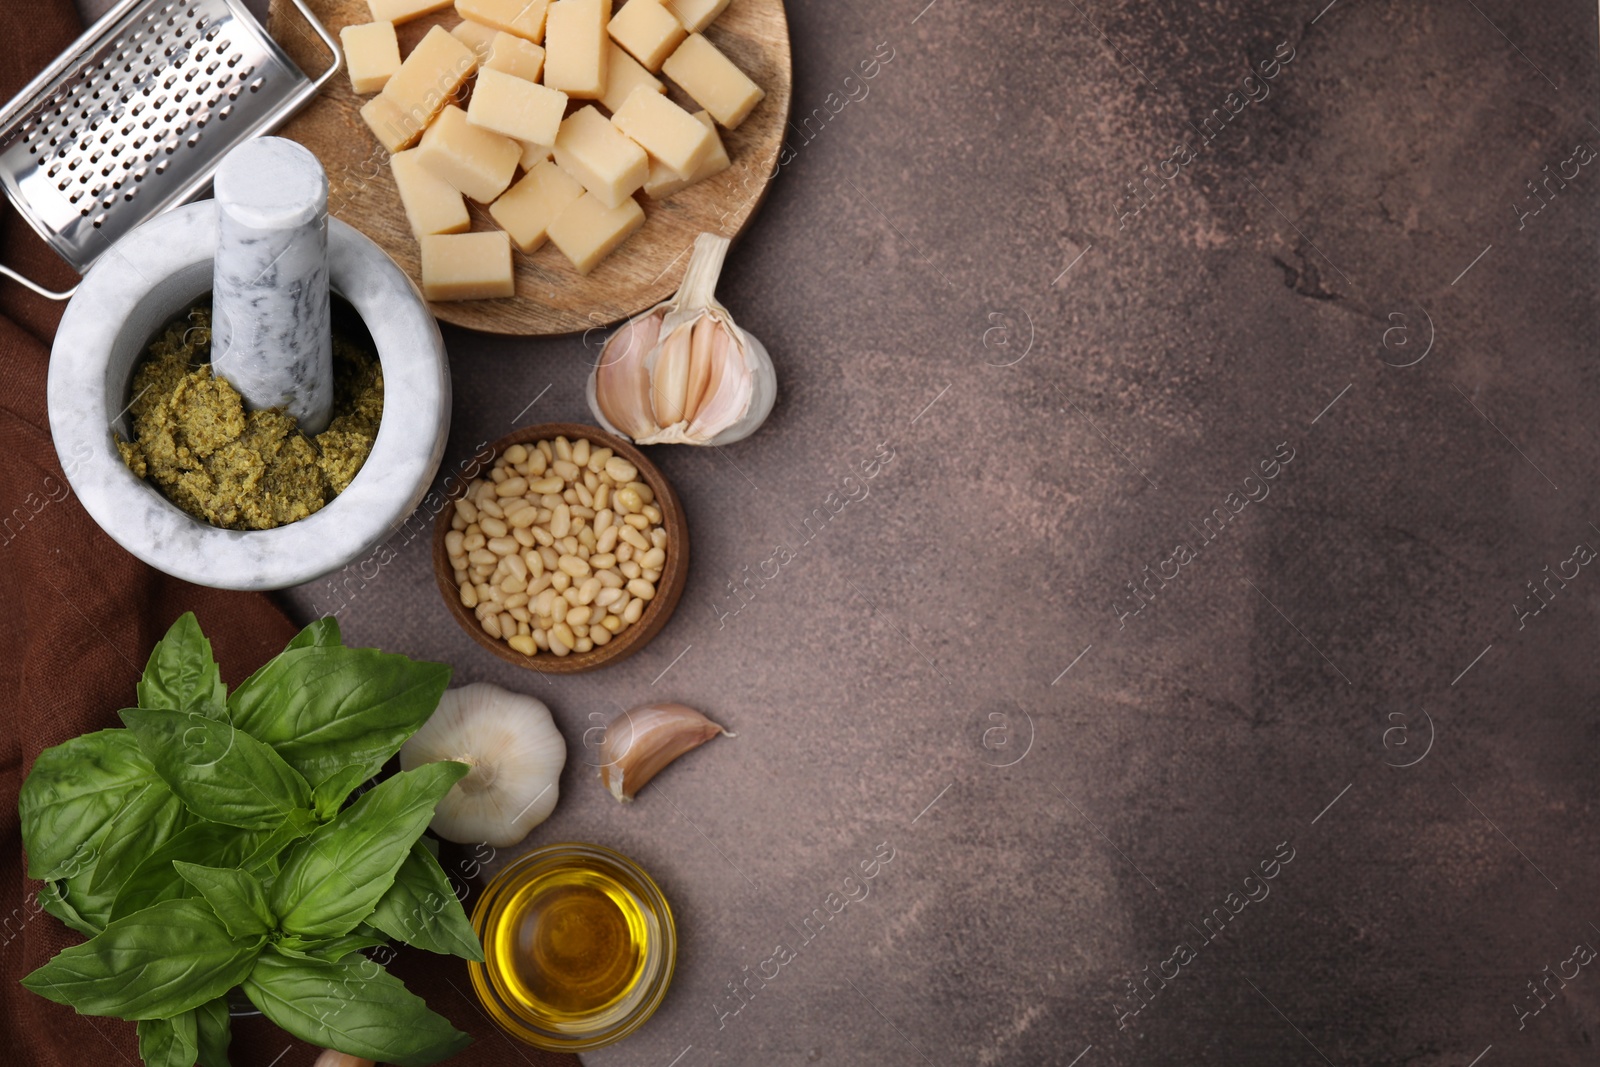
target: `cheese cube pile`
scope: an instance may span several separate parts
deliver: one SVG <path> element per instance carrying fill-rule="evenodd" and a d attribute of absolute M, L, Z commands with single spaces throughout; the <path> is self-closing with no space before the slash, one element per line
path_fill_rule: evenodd
<path fill-rule="evenodd" d="M 765 93 L 702 33 L 727 7 L 730 0 L 629 0 L 613 14 L 611 0 L 453 0 L 460 21 L 449 28 L 434 25 L 402 61 L 393 26 L 448 7 L 449 0 L 367 0 L 374 21 L 341 31 L 352 84 L 358 94 L 375 93 L 360 110 L 370 130 L 387 151 L 406 216 L 422 250 L 423 293 L 434 301 L 505 298 L 514 295 L 514 253 L 532 255 L 548 244 L 585 276 L 648 221 L 637 193 L 659 202 L 730 167 L 730 159 L 717 128 L 735 129 L 760 102 Z M 484 205 L 499 231 L 473 233 L 467 200 Z M 664 75 L 700 110 L 692 113 L 668 98 Z"/>

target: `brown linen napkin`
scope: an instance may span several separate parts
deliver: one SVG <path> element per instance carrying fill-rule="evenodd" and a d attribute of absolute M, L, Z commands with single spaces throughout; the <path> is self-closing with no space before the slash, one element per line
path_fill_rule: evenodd
<path fill-rule="evenodd" d="M 0 278 L 0 830 L 5 840 L 0 879 L 0 1059 L 9 1067 L 78 1067 L 89 1062 L 115 1067 L 139 1064 L 134 1024 L 84 1016 L 26 991 L 17 982 L 62 948 L 82 940 L 34 904 L 41 883 L 26 878 L 17 807 L 20 786 L 40 751 L 85 732 L 120 725 L 115 713 L 133 702 L 134 687 L 154 643 L 183 611 L 195 611 L 231 686 L 281 649 L 297 628 L 266 596 L 200 588 L 163 575 L 123 551 L 94 524 L 67 487 L 50 438 L 45 403 L 49 346 L 63 307 Z M 477 1040 L 453 1064 L 553 1067 L 575 1064 L 577 1058 L 543 1053 L 506 1039 L 480 1012 L 462 961 L 404 949 L 393 967 L 413 991 Z M 7 99 L 71 44 L 81 27 L 71 0 L 0 3 L 0 100 Z M 260 1018 L 234 1021 L 231 1061 L 238 1067 L 306 1067 L 318 1053 Z M 0 208 L 0 261 L 56 289 L 72 286 L 74 277 L 7 204 Z"/>

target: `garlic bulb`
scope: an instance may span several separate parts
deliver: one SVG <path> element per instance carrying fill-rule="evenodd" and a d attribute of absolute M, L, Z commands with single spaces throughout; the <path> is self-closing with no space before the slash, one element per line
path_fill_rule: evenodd
<path fill-rule="evenodd" d="M 467 776 L 455 784 L 437 806 L 431 828 L 442 838 L 461 843 L 485 843 L 499 848 L 516 844 L 551 813 L 557 802 L 559 777 L 566 758 L 566 744 L 543 702 L 483 682 L 445 692 L 434 714 L 400 750 L 400 763 L 406 771 L 434 761 L 457 760 L 473 767 Z"/>
<path fill-rule="evenodd" d="M 675 296 L 627 322 L 608 340 L 585 389 L 590 409 L 603 427 L 641 444 L 672 443 L 724 446 L 753 434 L 769 415 L 776 398 L 776 374 L 770 357 L 759 341 L 738 326 L 715 297 L 715 288 L 729 244 L 728 239 L 704 232 L 697 237 L 683 282 Z"/>
<path fill-rule="evenodd" d="M 600 751 L 601 762 L 599 771 L 602 784 L 620 801 L 629 801 L 658 773 L 675 759 L 720 734 L 733 735 L 698 711 L 681 704 L 663 703 L 642 706 L 620 714 L 607 725 Z"/>

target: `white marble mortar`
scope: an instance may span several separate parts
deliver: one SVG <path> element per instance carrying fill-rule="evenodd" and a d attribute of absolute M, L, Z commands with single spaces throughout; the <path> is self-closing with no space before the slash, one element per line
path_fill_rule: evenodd
<path fill-rule="evenodd" d="M 156 332 L 211 290 L 218 226 L 215 203 L 209 199 L 172 210 L 129 233 L 94 265 L 67 307 L 53 346 L 48 382 L 48 407 L 52 437 L 70 484 L 93 519 L 126 550 L 165 573 L 200 585 L 241 590 L 272 590 L 307 582 L 339 569 L 369 551 L 403 523 L 422 500 L 441 462 L 449 426 L 450 380 L 446 351 L 436 322 L 411 280 L 376 244 L 345 223 L 330 219 L 328 240 L 331 287 L 358 311 L 375 343 L 384 374 L 384 410 L 373 450 L 353 482 L 323 509 L 303 520 L 265 532 L 221 529 L 187 515 L 128 469 L 114 445 L 113 430 L 127 438 L 132 370 Z"/>

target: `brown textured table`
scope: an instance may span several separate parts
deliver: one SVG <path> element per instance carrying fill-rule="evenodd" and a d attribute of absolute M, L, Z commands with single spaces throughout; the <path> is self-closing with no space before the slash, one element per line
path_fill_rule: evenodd
<path fill-rule="evenodd" d="M 655 1021 L 592 1064 L 1239 1064 L 1592 1065 L 1600 982 L 1575 945 L 1600 945 L 1595 639 L 1600 579 L 1575 545 L 1597 547 L 1595 310 L 1600 168 L 1574 145 L 1599 146 L 1595 7 L 1488 0 L 1080 3 L 791 4 L 796 75 L 792 157 L 731 263 L 722 296 L 780 364 L 780 406 L 759 436 L 727 450 L 656 449 L 695 530 L 690 586 L 676 618 L 649 649 L 610 672 L 548 681 L 495 662 L 454 626 L 434 591 L 425 538 L 396 537 L 393 560 L 290 597 L 300 614 L 337 608 L 350 640 L 455 663 L 459 682 L 486 679 L 534 692 L 553 706 L 572 749 L 559 807 L 530 843 L 576 838 L 620 847 L 658 876 L 680 919 L 683 950 L 672 993 Z M 595 337 L 526 342 L 447 330 L 457 387 L 449 465 L 518 423 L 586 418 L 580 390 Z M 591 718 L 656 697 L 695 703 L 738 732 L 677 764 L 625 811 L 600 790 L 580 741 Z M 882 843 L 894 856 L 865 882 L 859 868 Z"/>

